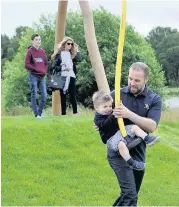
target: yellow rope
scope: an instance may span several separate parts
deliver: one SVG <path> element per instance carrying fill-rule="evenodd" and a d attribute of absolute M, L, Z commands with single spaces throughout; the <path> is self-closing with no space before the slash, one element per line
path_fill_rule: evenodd
<path fill-rule="evenodd" d="M 121 76 L 121 69 L 122 63 L 123 51 L 125 35 L 126 21 L 126 12 L 127 2 L 126 0 L 122 0 L 122 12 L 120 26 L 119 43 L 118 48 L 117 61 L 116 65 L 115 82 L 115 106 L 117 106 L 119 104 L 120 100 L 120 94 Z M 123 119 L 122 118 L 118 118 L 118 122 L 121 133 L 123 137 L 125 137 L 127 136 L 126 131 L 124 125 Z"/>

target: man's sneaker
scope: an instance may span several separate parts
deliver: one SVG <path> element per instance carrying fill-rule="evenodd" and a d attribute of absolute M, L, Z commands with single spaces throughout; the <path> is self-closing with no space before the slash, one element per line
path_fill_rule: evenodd
<path fill-rule="evenodd" d="M 37 119 L 41 119 L 42 117 L 38 115 L 36 117 Z"/>
<path fill-rule="evenodd" d="M 143 162 L 141 162 L 134 160 L 132 167 L 131 165 L 130 167 L 135 170 L 141 171 L 145 169 L 145 163 Z"/>
<path fill-rule="evenodd" d="M 147 135 L 144 139 L 145 142 L 147 146 L 151 146 L 155 144 L 160 141 L 160 140 L 159 136 L 153 136 Z"/>

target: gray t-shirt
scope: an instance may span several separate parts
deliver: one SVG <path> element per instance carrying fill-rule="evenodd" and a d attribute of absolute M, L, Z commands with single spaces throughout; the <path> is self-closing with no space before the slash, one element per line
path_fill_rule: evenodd
<path fill-rule="evenodd" d="M 71 55 L 72 54 L 68 51 L 63 51 L 61 52 L 61 56 L 62 64 L 61 62 L 62 68 L 61 76 L 71 77 L 76 78 L 75 74 L 73 70 L 73 63 Z"/>

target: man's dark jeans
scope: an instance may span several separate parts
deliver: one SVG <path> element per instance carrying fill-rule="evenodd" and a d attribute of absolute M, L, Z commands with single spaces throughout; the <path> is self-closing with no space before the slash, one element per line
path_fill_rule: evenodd
<path fill-rule="evenodd" d="M 110 156 L 108 152 L 108 160 L 109 164 L 114 171 L 118 180 L 119 185 L 121 189 L 121 193 L 119 198 L 117 199 L 113 205 L 114 206 L 137 206 L 137 202 L 138 194 L 143 178 L 144 175 L 144 171 L 136 171 L 130 168 L 129 166 L 124 159 L 120 156 Z"/>
<path fill-rule="evenodd" d="M 30 73 L 28 77 L 31 91 L 31 103 L 32 109 L 33 111 L 35 116 L 41 116 L 43 110 L 45 106 L 47 97 L 46 84 L 45 80 L 44 78 L 40 78 L 35 76 L 31 74 Z M 41 98 L 39 106 L 37 106 L 37 89 L 39 88 L 41 94 Z"/>

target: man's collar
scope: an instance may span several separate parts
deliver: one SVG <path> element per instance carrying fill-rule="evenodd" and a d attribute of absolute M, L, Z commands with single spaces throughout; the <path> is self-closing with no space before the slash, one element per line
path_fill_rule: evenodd
<path fill-rule="evenodd" d="M 146 97 L 148 93 L 148 89 L 146 85 L 143 91 L 142 91 L 140 95 L 142 95 Z"/>
<path fill-rule="evenodd" d="M 144 90 L 139 94 L 137 95 L 142 95 L 146 97 L 148 92 L 147 86 L 145 86 Z M 134 94 L 130 92 L 128 85 L 127 87 L 122 88 L 121 91 L 125 93 L 129 93 L 134 95 Z"/>
<path fill-rule="evenodd" d="M 125 93 L 130 93 L 130 92 L 128 87 L 125 87 L 120 90 Z"/>

